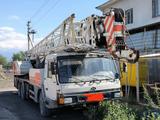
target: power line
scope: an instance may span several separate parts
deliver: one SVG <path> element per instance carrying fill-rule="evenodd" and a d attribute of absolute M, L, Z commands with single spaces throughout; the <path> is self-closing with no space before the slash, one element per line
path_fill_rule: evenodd
<path fill-rule="evenodd" d="M 50 0 L 46 0 L 48 1 L 44 0 L 43 4 L 39 7 L 31 17 L 30 20 L 36 17 L 42 10 L 48 3 Z"/>
<path fill-rule="evenodd" d="M 34 25 L 36 25 L 40 23 L 40 21 L 42 21 L 50 12 L 51 11 L 54 9 L 61 0 L 59 0 L 55 1 L 55 5 L 54 3 L 43 15 L 39 18 L 40 19 L 36 21 Z"/>

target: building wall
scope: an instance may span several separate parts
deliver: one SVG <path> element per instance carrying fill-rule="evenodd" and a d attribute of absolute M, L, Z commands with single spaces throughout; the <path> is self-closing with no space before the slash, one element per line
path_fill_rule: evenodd
<path fill-rule="evenodd" d="M 135 32 L 136 33 L 132 33 L 128 38 L 127 36 L 127 44 L 129 47 L 133 47 L 140 50 L 142 52 L 140 53 L 145 53 L 148 51 L 159 50 L 155 52 L 157 52 L 160 51 L 160 27 L 157 28 L 153 27 L 150 29 L 147 28 L 145 32 L 145 28 L 149 25 L 153 24 L 154 23 L 154 26 L 159 26 L 158 22 L 160 22 L 160 16 L 154 17 L 152 17 L 152 0 L 110 0 L 108 3 L 110 4 L 104 4 L 98 7 L 98 9 L 99 9 L 105 13 L 109 11 L 111 7 L 112 8 L 121 8 L 125 10 L 125 11 L 129 9 L 133 8 L 133 23 L 129 24 L 127 24 L 127 27 L 129 31 L 130 32 L 134 30 Z M 141 31 L 137 31 L 137 28 L 142 28 L 142 30 Z M 158 24 L 155 25 L 155 22 L 156 23 Z M 159 3 L 160 5 L 160 2 Z"/>
<path fill-rule="evenodd" d="M 104 7 L 104 12 L 107 12 L 111 7 L 116 8 L 123 8 L 125 10 L 132 8 L 133 8 L 133 22 L 132 24 L 128 24 L 127 27 L 129 29 L 131 29 L 143 26 L 154 23 L 159 22 L 160 22 L 160 16 L 156 17 L 153 18 L 152 15 L 152 0 L 118 0 L 120 1 L 116 2 L 108 7 L 107 5 L 105 9 Z"/>

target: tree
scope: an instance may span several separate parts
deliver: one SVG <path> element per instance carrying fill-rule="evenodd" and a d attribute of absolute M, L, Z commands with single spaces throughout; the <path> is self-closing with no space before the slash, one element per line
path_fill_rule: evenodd
<path fill-rule="evenodd" d="M 6 57 L 5 57 L 1 55 L 0 56 L 0 64 L 2 65 L 6 65 L 7 64 L 7 60 Z"/>
<path fill-rule="evenodd" d="M 23 51 L 19 51 L 21 52 L 15 53 L 13 54 L 12 59 L 14 61 L 19 60 L 17 61 L 21 61 L 24 60 L 25 56 L 24 52 Z"/>

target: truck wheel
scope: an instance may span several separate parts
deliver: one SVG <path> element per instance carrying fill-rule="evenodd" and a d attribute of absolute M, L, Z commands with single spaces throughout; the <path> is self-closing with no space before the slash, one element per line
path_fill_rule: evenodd
<path fill-rule="evenodd" d="M 21 87 L 21 84 L 19 82 L 17 86 L 18 90 L 18 95 L 20 98 L 21 94 L 21 89 L 20 91 Z"/>
<path fill-rule="evenodd" d="M 28 100 L 29 98 L 29 85 L 27 84 L 25 84 L 25 99 Z"/>
<path fill-rule="evenodd" d="M 27 94 L 25 94 L 26 90 L 25 92 L 25 87 L 24 83 L 22 83 L 20 89 L 20 96 L 22 100 L 25 100 L 26 99 L 25 95 Z"/>
<path fill-rule="evenodd" d="M 51 114 L 51 110 L 46 107 L 45 104 L 44 99 L 41 91 L 40 93 L 39 100 L 40 114 L 44 117 L 49 117 Z"/>

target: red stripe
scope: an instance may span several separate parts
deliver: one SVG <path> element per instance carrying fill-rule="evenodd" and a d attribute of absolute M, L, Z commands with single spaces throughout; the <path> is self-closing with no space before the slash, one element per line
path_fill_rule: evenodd
<path fill-rule="evenodd" d="M 116 42 L 115 38 L 114 38 L 111 44 L 115 45 L 116 43 Z"/>
<path fill-rule="evenodd" d="M 114 46 L 110 46 L 112 47 L 108 48 L 108 51 L 111 53 L 114 51 L 112 50 Z M 114 39 L 114 41 L 115 41 L 115 40 Z"/>
<path fill-rule="evenodd" d="M 108 20 L 110 16 L 107 16 L 106 20 L 104 24 L 104 28 L 108 22 Z"/>
<path fill-rule="evenodd" d="M 113 23 L 114 17 L 112 17 L 108 27 L 106 31 L 109 32 L 111 28 L 111 26 Z M 114 27 L 113 26 L 113 28 L 114 28 Z"/>
<path fill-rule="evenodd" d="M 113 28 L 111 32 L 111 33 L 108 39 L 106 39 L 107 45 L 109 46 L 113 44 L 110 44 L 110 42 L 112 38 L 112 36 L 114 33 Z M 113 39 L 114 39 L 114 38 L 113 37 Z"/>
<path fill-rule="evenodd" d="M 109 52 L 113 52 L 112 51 L 113 46 L 114 48 L 116 41 L 114 37 L 113 40 L 109 46 L 111 47 L 108 48 Z"/>
<path fill-rule="evenodd" d="M 109 47 L 111 48 L 108 48 L 108 50 L 111 54 L 112 51 L 110 50 L 113 48 Z"/>
<path fill-rule="evenodd" d="M 114 32 L 113 28 L 111 32 L 111 33 L 107 41 L 108 41 L 108 45 L 109 43 L 109 41 L 113 38 L 111 38 Z"/>
<path fill-rule="evenodd" d="M 111 43 L 113 45 L 117 44 L 116 43 L 116 40 L 115 37 Z"/>
<path fill-rule="evenodd" d="M 113 23 L 114 21 L 114 16 L 108 16 L 106 19 L 105 23 L 104 24 L 105 29 L 106 31 L 109 35 L 108 39 L 107 37 L 106 39 L 109 53 L 110 52 L 112 52 L 113 45 L 114 47 L 115 45 L 115 37 L 113 35 L 114 33 L 114 29 L 115 31 Z M 108 26 L 109 27 L 105 26 L 108 24 L 109 21 L 109 18 L 110 18 L 110 22 Z M 112 24 L 113 26 L 111 29 Z M 106 27 L 107 27 L 107 28 L 106 29 Z M 119 27 L 118 28 L 119 30 Z M 113 36 L 113 39 L 112 37 Z M 112 40 L 114 41 L 111 41 Z M 110 42 L 111 42 L 111 43 L 110 44 Z"/>

